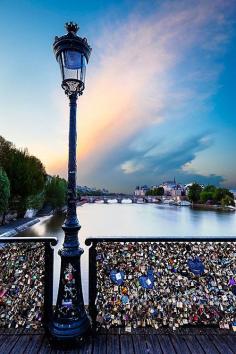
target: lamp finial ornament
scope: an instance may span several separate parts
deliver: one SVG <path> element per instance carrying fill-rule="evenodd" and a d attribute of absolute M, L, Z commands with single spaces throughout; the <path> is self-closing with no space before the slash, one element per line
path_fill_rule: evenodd
<path fill-rule="evenodd" d="M 70 33 L 76 34 L 79 29 L 79 27 L 75 22 L 74 24 L 71 20 L 71 22 L 67 22 L 65 25 L 65 27 L 69 34 Z"/>

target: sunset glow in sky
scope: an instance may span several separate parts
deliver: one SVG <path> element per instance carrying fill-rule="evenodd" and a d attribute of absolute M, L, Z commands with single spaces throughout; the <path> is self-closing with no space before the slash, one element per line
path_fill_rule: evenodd
<path fill-rule="evenodd" d="M 235 162 L 236 136 L 236 2 L 232 0 L 119 1 L 65 1 L 22 0 L 10 6 L 8 0 L 1 0 L 0 24 L 2 45 L 0 60 L 0 134 L 20 147 L 28 147 L 30 153 L 39 157 L 45 165 L 48 173 L 66 176 L 67 165 L 68 101 L 62 89 L 59 68 L 52 51 L 53 36 L 65 33 L 63 26 L 66 21 L 76 21 L 80 26 L 79 36 L 86 36 L 93 49 L 86 76 L 86 88 L 78 103 L 78 183 L 120 191 L 132 191 L 137 184 L 156 184 L 174 177 L 180 182 L 190 182 L 194 180 L 203 183 L 211 183 L 236 188 L 236 166 Z"/>

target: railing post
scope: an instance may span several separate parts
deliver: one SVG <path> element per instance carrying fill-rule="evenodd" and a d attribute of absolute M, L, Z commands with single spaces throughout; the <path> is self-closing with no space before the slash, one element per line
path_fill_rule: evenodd
<path fill-rule="evenodd" d="M 46 242 L 45 245 L 45 267 L 44 298 L 44 326 L 47 333 L 48 333 L 49 328 L 49 324 L 52 322 L 53 318 L 53 271 L 54 255 L 54 251 L 52 247 L 51 246 L 50 242 Z"/>
<path fill-rule="evenodd" d="M 89 250 L 90 261 L 89 262 L 89 293 L 91 293 L 91 298 L 89 301 L 89 311 L 91 311 L 91 314 L 93 329 L 96 328 L 96 324 L 97 310 L 95 302 L 96 301 L 97 291 L 97 280 L 96 261 L 97 252 L 96 248 L 97 244 L 93 243 L 91 248 Z"/>
<path fill-rule="evenodd" d="M 96 263 L 97 249 L 96 251 L 97 242 L 91 242 L 87 241 L 84 243 L 88 246 L 92 245 L 89 249 L 89 313 L 92 320 L 92 329 L 95 330 L 96 328 L 96 324 L 97 310 L 95 302 L 96 301 L 97 291 L 97 268 Z"/>

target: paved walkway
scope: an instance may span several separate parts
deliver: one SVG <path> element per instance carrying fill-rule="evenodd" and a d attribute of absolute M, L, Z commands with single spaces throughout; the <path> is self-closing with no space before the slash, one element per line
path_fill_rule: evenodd
<path fill-rule="evenodd" d="M 100 333 L 95 336 L 89 336 L 85 342 L 81 344 L 74 345 L 69 349 L 64 349 L 60 346 L 56 348 L 52 348 L 49 343 L 47 338 L 43 332 L 37 334 L 28 332 L 20 332 L 16 330 L 13 332 L 6 329 L 6 333 L 0 332 L 0 353 L 7 354 L 61 354 L 65 353 L 72 354 L 127 354 L 236 354 L 236 333 L 222 330 L 215 330 L 209 331 L 193 329 L 186 331 L 180 331 L 176 333 L 167 330 L 166 332 L 149 332 L 144 330 L 138 331 L 134 334 L 128 334 L 117 332 Z"/>
<path fill-rule="evenodd" d="M 18 232 L 23 231 L 29 227 L 39 222 L 41 220 L 33 216 L 33 218 L 26 218 L 18 219 L 14 221 L 9 224 L 2 226 L 0 226 L 0 237 L 6 237 L 15 236 Z"/>

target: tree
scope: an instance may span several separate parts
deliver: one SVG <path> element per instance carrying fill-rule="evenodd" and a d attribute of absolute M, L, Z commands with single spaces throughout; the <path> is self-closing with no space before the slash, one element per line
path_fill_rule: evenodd
<path fill-rule="evenodd" d="M 200 202 L 203 203 L 209 202 L 213 203 L 215 202 L 215 198 L 214 197 L 216 193 L 217 188 L 213 185 L 208 185 L 204 187 L 204 188 L 200 194 Z"/>
<path fill-rule="evenodd" d="M 216 189 L 217 188 L 213 185 L 209 185 L 205 186 L 203 190 L 205 191 L 203 192 L 207 192 L 214 193 Z"/>
<path fill-rule="evenodd" d="M 216 188 L 216 189 L 213 194 L 213 198 L 216 203 L 221 203 L 222 199 L 223 199 L 227 196 L 232 199 L 234 200 L 234 196 L 233 193 L 231 193 L 228 189 L 224 188 Z"/>
<path fill-rule="evenodd" d="M 3 167 L 6 171 L 6 165 L 10 164 L 9 163 L 9 156 L 14 150 L 15 149 L 14 145 L 10 142 L 6 140 L 1 136 L 0 137 L 0 166 Z"/>
<path fill-rule="evenodd" d="M 23 217 L 27 208 L 40 209 L 44 202 L 45 196 L 55 208 L 65 205 L 66 191 L 67 182 L 59 177 L 54 177 L 51 182 L 48 182 L 46 187 L 46 171 L 41 161 L 34 156 L 31 156 L 26 149 L 22 150 L 17 149 L 12 143 L 0 136 L 0 165 L 5 171 L 10 182 L 11 192 L 11 197 L 9 203 L 12 209 L 16 209 L 18 213 L 18 217 Z"/>
<path fill-rule="evenodd" d="M 32 209 L 36 209 L 40 210 L 43 206 L 45 199 L 45 192 L 43 192 L 45 191 L 41 192 L 33 196 L 30 196 L 28 199 L 28 207 Z"/>
<path fill-rule="evenodd" d="M 200 194 L 200 199 L 201 203 L 207 203 L 205 202 L 210 201 L 213 203 L 218 204 L 222 204 L 222 199 L 224 204 L 224 202 L 230 202 L 230 200 L 234 200 L 234 196 L 228 189 L 219 187 L 219 188 L 216 187 L 212 185 L 207 185 Z M 225 198 L 228 197 L 230 198 Z"/>
<path fill-rule="evenodd" d="M 33 156 L 29 155 L 27 150 L 16 150 L 12 151 L 9 158 L 10 162 L 7 167 L 6 171 L 11 183 L 11 194 L 12 196 L 11 201 L 13 205 L 15 205 L 18 212 L 18 217 L 23 217 L 27 208 L 29 207 L 29 199 L 43 191 L 45 185 L 46 173 L 45 169 L 43 165 L 40 160 Z"/>
<path fill-rule="evenodd" d="M 10 196 L 10 184 L 9 180 L 5 171 L 0 167 L 0 214 L 3 214 L 2 224 L 4 224 L 5 220 L 5 214 L 8 207 L 8 203 Z"/>
<path fill-rule="evenodd" d="M 205 188 L 200 194 L 200 201 L 201 203 L 205 203 L 209 201 L 213 201 L 213 192 L 205 191 Z"/>
<path fill-rule="evenodd" d="M 51 180 L 46 184 L 45 193 L 45 202 L 51 205 L 53 209 L 61 208 L 65 205 L 66 201 L 67 182 L 63 179 L 62 179 L 58 176 L 53 176 Z"/>
<path fill-rule="evenodd" d="M 225 195 L 221 200 L 221 204 L 223 207 L 228 206 L 235 206 L 234 198 L 230 197 L 229 195 Z"/>
<path fill-rule="evenodd" d="M 26 209 L 29 207 L 30 203 L 35 196 L 43 191 L 45 185 L 46 173 L 45 169 L 43 165 L 40 160 L 33 156 L 29 155 L 27 149 L 23 150 L 16 149 L 14 145 L 0 136 L 0 164 L 4 169 L 9 179 L 11 188 L 11 193 L 10 206 L 16 208 L 18 212 L 18 216 L 20 217 L 24 216 Z"/>
<path fill-rule="evenodd" d="M 199 184 L 195 183 L 193 183 L 191 187 L 190 185 L 188 192 L 188 196 L 189 200 L 195 203 L 197 203 L 200 199 L 200 193 L 202 192 L 202 188 Z"/>

